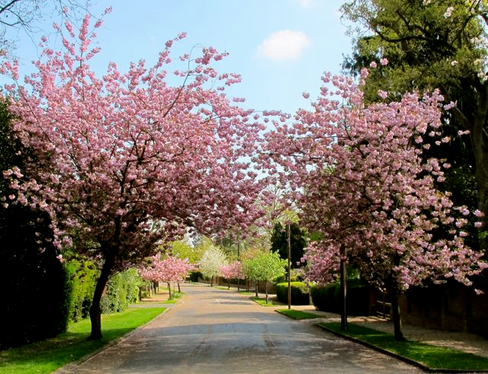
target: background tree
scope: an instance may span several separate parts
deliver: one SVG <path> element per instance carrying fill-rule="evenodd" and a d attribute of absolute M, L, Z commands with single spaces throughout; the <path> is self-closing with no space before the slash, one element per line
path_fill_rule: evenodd
<path fill-rule="evenodd" d="M 251 279 L 257 282 L 264 281 L 265 285 L 266 303 L 268 303 L 268 283 L 276 278 L 285 275 L 286 260 L 281 259 L 279 253 L 275 252 L 260 251 L 257 256 L 248 259 L 243 262 L 243 269 L 245 274 Z M 256 285 L 256 297 L 258 297 L 258 288 Z"/>
<path fill-rule="evenodd" d="M 100 50 L 90 47 L 96 29 L 102 25 L 99 20 L 92 29 L 87 15 L 77 36 L 69 22 L 63 35 L 63 51 L 55 53 L 44 44 L 43 58 L 35 63 L 38 72 L 25 79 L 25 87 L 18 82 L 16 63 L 5 60 L 1 70 L 12 77 L 14 84 L 4 87 L 10 96 L 10 105 L 16 119 L 14 127 L 17 136 L 39 160 L 34 179 L 17 182 L 20 177 L 17 168 L 6 172 L 16 193 L 15 202 L 35 206 L 49 214 L 54 228 L 54 244 L 58 249 L 73 243 L 77 251 L 97 261 L 101 270 L 91 306 L 92 339 L 101 338 L 100 299 L 110 275 L 127 267 L 136 265 L 144 258 L 156 252 L 160 244 L 184 234 L 189 225 L 202 233 L 223 232 L 227 227 L 250 226 L 261 214 L 254 204 L 260 189 L 260 184 L 244 159 L 251 159 L 256 151 L 261 124 L 248 120 L 253 113 L 233 104 L 224 94 L 225 87 L 239 81 L 239 77 L 232 74 L 218 74 L 209 64 L 225 57 L 212 48 L 203 48 L 200 55 L 191 61 L 191 70 L 174 72 L 184 82 L 178 87 L 171 87 L 164 81 L 168 73 L 164 68 L 171 63 L 170 46 L 185 35 L 168 42 L 153 67 L 147 68 L 143 61 L 131 65 L 126 73 L 120 73 L 112 62 L 106 74 L 99 79 L 90 69 L 89 62 Z"/>
<path fill-rule="evenodd" d="M 302 231 L 297 223 L 292 223 L 290 226 L 291 259 L 291 269 L 301 266 L 301 261 L 304 253 L 304 249 L 306 245 L 305 233 Z M 288 258 L 287 229 L 287 225 L 283 225 L 279 222 L 277 222 L 274 227 L 273 233 L 271 239 L 271 252 L 278 252 L 281 258 L 286 260 Z"/>
<path fill-rule="evenodd" d="M 228 265 L 228 260 L 225 254 L 220 248 L 215 246 L 212 246 L 206 250 L 201 259 L 199 265 L 200 270 L 202 274 L 206 277 L 210 278 L 210 285 L 213 286 L 213 281 L 215 277 L 221 275 L 221 268 Z"/>
<path fill-rule="evenodd" d="M 34 34 L 41 30 L 40 24 L 42 20 L 48 19 L 51 21 L 58 18 L 60 22 L 67 19 L 74 21 L 82 19 L 81 13 L 85 14 L 92 5 L 91 1 L 63 0 L 53 0 L 49 1 L 35 0 L 0 0 L 0 48 L 4 50 L 15 50 L 15 38 L 10 31 L 23 31 L 34 40 Z"/>
<path fill-rule="evenodd" d="M 189 273 L 194 269 L 193 265 L 189 263 L 188 259 L 181 259 L 174 256 L 169 256 L 161 260 L 161 253 L 153 256 L 149 259 L 150 263 L 139 268 L 139 272 L 143 279 L 158 283 L 163 282 L 167 283 L 168 289 L 168 300 L 172 300 L 173 296 L 171 288 L 171 282 L 178 283 L 182 282 Z"/>
<path fill-rule="evenodd" d="M 416 94 L 404 95 L 401 101 L 364 106 L 362 91 L 350 79 L 326 74 L 323 79 L 325 84 L 311 111 L 301 110 L 295 116 L 296 122 L 293 126 L 277 128 L 276 132 L 269 134 L 269 156 L 264 161 L 273 160 L 282 167 L 282 184 L 288 179 L 302 214 L 301 221 L 308 231 L 321 233 L 320 245 L 314 245 L 310 253 L 311 279 L 321 281 L 342 258 L 357 264 L 364 278 L 371 284 L 388 291 L 392 298 L 392 306 L 396 339 L 403 339 L 398 302 L 398 295 L 411 286 L 443 281 L 448 277 L 471 286 L 470 278 L 487 266 L 481 259 L 482 255 L 466 246 L 464 241 L 470 213 L 466 206 L 454 207 L 449 193 L 441 193 L 435 186 L 444 180 L 444 170 L 451 166 L 434 158 L 424 159 L 420 145 L 424 144 L 424 138 L 436 135 L 441 125 L 438 93 L 420 98 Z M 474 216 L 481 217 L 481 211 L 474 211 Z M 333 95 L 345 101 L 343 105 Z M 362 71 L 363 79 L 368 72 Z"/>
<path fill-rule="evenodd" d="M 192 245 L 185 240 L 178 240 L 180 241 L 175 241 L 169 244 L 169 249 L 164 253 L 169 253 L 174 256 L 184 259 L 187 258 L 190 263 L 194 264 L 198 264 L 205 250 L 205 246 L 196 246 Z"/>
<path fill-rule="evenodd" d="M 244 276 L 242 264 L 240 261 L 236 260 L 230 264 L 221 266 L 220 271 L 220 272 L 224 278 L 228 280 L 228 289 L 230 289 L 230 283 L 231 279 L 238 279 L 239 282 L 239 280 L 244 278 Z"/>
<path fill-rule="evenodd" d="M 389 91 L 391 99 L 398 100 L 401 95 L 414 89 L 431 91 L 438 87 L 445 99 L 456 103 L 452 110 L 444 114 L 444 125 L 441 130 L 447 141 L 440 147 L 433 147 L 426 155 L 448 160 L 452 167 L 446 173 L 446 182 L 442 189 L 453 191 L 452 199 L 459 205 L 465 205 L 488 214 L 488 149 L 487 144 L 488 96 L 487 33 L 488 8 L 485 1 L 442 0 L 424 1 L 390 0 L 356 0 L 346 2 L 342 8 L 344 16 L 353 22 L 350 29 L 356 39 L 353 55 L 345 61 L 344 67 L 351 72 L 358 75 L 361 69 L 377 62 L 382 58 L 388 60 L 388 64 L 371 71 L 364 87 L 366 102 L 379 101 L 378 90 Z M 477 246 L 474 235 L 470 240 L 470 245 Z"/>

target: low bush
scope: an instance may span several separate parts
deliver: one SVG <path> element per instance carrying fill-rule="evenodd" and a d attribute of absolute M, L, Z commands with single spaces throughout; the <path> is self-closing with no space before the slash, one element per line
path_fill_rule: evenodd
<path fill-rule="evenodd" d="M 74 322 L 76 322 L 88 317 L 94 291 L 99 271 L 93 262 L 91 261 L 80 259 L 74 259 L 66 262 L 66 268 L 70 278 L 71 295 L 70 300 L 69 319 Z"/>
<path fill-rule="evenodd" d="M 106 291 L 103 295 L 101 301 L 101 309 L 103 314 L 107 314 L 125 311 L 130 304 L 138 301 L 139 287 L 143 283 L 142 280 L 135 269 L 129 269 L 117 274 L 110 279 L 107 285 Z"/>
<path fill-rule="evenodd" d="M 191 271 L 189 277 L 191 282 L 198 282 L 200 278 L 203 278 L 203 276 L 201 272 L 197 271 Z"/>
<path fill-rule="evenodd" d="M 348 280 L 347 297 L 347 311 L 348 315 L 364 316 L 370 314 L 370 287 L 359 280 Z M 312 287 L 311 294 L 313 305 L 320 310 L 335 313 L 341 313 L 342 306 L 342 301 L 340 293 L 340 282 L 329 284 L 323 287 Z"/>
<path fill-rule="evenodd" d="M 310 296 L 308 288 L 306 284 L 302 282 L 291 282 L 291 304 L 296 305 L 310 305 Z M 276 291 L 278 300 L 283 303 L 288 304 L 288 282 L 285 283 L 280 283 L 276 285 Z"/>
<path fill-rule="evenodd" d="M 0 319 L 3 323 L 0 335 L 0 350 L 52 337 L 66 330 L 68 322 L 70 289 L 67 275 L 65 269 L 57 258 L 54 248 L 48 248 L 42 253 L 36 245 L 34 233 L 24 232 L 12 230 L 13 234 L 9 237 L 2 236 L 2 242 L 0 252 L 0 298 L 1 302 L 0 313 Z"/>

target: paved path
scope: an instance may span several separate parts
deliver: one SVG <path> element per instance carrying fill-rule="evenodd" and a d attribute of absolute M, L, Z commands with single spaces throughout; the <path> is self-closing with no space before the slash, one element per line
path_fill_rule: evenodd
<path fill-rule="evenodd" d="M 266 373 L 396 373 L 420 373 L 420 370 L 398 360 L 328 333 L 316 327 L 294 321 L 273 311 L 274 308 L 262 307 L 236 293 L 198 285 L 184 285 L 185 298 L 170 310 L 117 344 L 92 357 L 76 368 L 70 367 L 70 372 L 79 373 Z"/>

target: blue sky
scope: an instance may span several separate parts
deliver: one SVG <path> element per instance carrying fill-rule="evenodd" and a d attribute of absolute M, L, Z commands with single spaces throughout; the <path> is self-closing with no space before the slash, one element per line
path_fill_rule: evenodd
<path fill-rule="evenodd" d="M 305 90 L 315 97 L 321 84 L 320 77 L 324 71 L 340 73 L 343 56 L 349 54 L 351 49 L 351 40 L 346 34 L 346 26 L 341 23 L 339 8 L 344 0 L 181 0 L 177 1 L 161 0 L 150 0 L 138 1 L 121 0 L 112 2 L 98 1 L 90 10 L 95 15 L 101 14 L 106 7 L 112 6 L 113 12 L 104 18 L 104 25 L 98 32 L 98 43 L 103 50 L 91 66 L 101 74 L 105 71 L 108 61 L 115 61 L 123 72 L 130 62 L 142 59 L 153 62 L 166 41 L 183 32 L 187 32 L 187 38 L 175 46 L 173 57 L 189 52 L 196 45 L 212 46 L 231 55 L 214 66 L 219 72 L 229 72 L 242 74 L 242 82 L 229 91 L 230 95 L 247 98 L 244 107 L 259 110 L 282 110 L 291 114 L 300 107 L 307 107 L 308 103 L 301 95 Z M 22 73 L 30 70 L 26 62 L 36 58 L 38 52 L 32 41 L 22 36 L 17 45 L 17 53 L 23 62 Z M 50 31 L 51 20 L 47 20 L 41 29 Z M 48 31 L 33 36 L 37 39 Z"/>

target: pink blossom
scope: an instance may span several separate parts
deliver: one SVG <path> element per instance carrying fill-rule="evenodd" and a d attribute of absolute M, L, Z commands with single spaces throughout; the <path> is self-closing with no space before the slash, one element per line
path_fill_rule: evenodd
<path fill-rule="evenodd" d="M 440 135 L 442 98 L 437 91 L 429 95 L 406 94 L 397 102 L 365 105 L 360 88 L 347 78 L 326 76 L 325 85 L 310 110 L 302 109 L 296 113 L 294 124 L 275 124 L 276 130 L 267 134 L 267 152 L 262 164 L 289 192 L 287 200 L 294 201 L 300 212 L 300 222 L 308 231 L 320 234 L 320 240 L 310 243 L 305 254 L 308 279 L 323 283 L 330 282 L 336 276 L 340 260 L 352 261 L 372 285 L 398 292 L 423 283 L 429 279 L 437 283 L 449 276 L 465 284 L 470 284 L 470 277 L 481 272 L 485 265 L 481 258 L 482 254 L 472 250 L 463 242 L 467 232 L 460 230 L 469 222 L 463 216 L 470 213 L 466 207 L 454 207 L 449 194 L 438 191 L 434 182 L 444 180 L 443 170 L 450 166 L 436 159 L 424 157 L 423 150 L 429 148 L 428 143 L 421 147 L 412 146 L 412 138 L 420 145 L 424 141 L 419 133 L 435 137 Z M 441 239 L 432 233 L 440 229 L 446 234 Z M 362 79 L 367 78 L 367 70 L 362 70 Z M 442 142 L 451 141 L 445 137 Z"/>
<path fill-rule="evenodd" d="M 472 213 L 477 217 L 483 217 L 484 215 L 484 213 L 477 209 Z"/>

